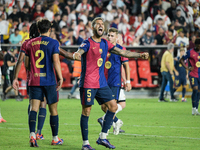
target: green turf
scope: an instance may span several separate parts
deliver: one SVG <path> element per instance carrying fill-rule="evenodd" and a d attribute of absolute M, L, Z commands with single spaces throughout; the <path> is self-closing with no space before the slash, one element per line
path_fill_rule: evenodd
<path fill-rule="evenodd" d="M 113 135 L 111 132 L 108 137 L 113 145 L 115 145 L 117 150 L 135 150 L 133 149 L 141 150 L 145 149 L 154 150 L 189 150 L 200 149 L 200 116 L 191 116 L 191 101 L 184 103 L 180 102 L 174 103 L 170 102 L 166 103 L 158 103 L 156 99 L 128 99 L 126 108 L 116 116 L 123 120 L 124 124 L 122 128 L 127 132 L 125 134 Z M 3 102 L 0 101 L 1 114 L 8 123 L 0 123 L 0 150 L 5 150 L 9 149 L 14 150 L 22 150 L 35 149 L 29 147 L 29 141 L 28 118 L 27 113 L 28 99 L 20 102 L 13 100 L 7 100 Z M 63 99 L 59 101 L 58 109 L 59 115 L 59 137 L 64 139 L 64 144 L 57 146 L 51 146 L 51 131 L 49 123 L 49 113 L 47 113 L 47 117 L 42 132 L 46 140 L 38 141 L 39 149 L 43 150 L 52 149 L 80 150 L 82 145 L 80 126 L 79 127 L 80 122 L 81 106 L 79 100 L 74 99 L 70 100 Z M 99 125 L 96 120 L 103 115 L 99 105 L 96 102 L 92 109 L 89 121 L 89 139 L 91 146 L 97 150 L 102 150 L 106 148 L 100 146 L 95 143 L 101 130 Z"/>

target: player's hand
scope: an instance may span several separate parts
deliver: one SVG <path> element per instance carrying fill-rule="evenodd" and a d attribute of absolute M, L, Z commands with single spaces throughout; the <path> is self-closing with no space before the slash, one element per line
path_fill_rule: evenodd
<path fill-rule="evenodd" d="M 76 60 L 80 60 L 81 58 L 81 54 L 77 52 L 76 51 L 73 55 L 73 59 Z"/>
<path fill-rule="evenodd" d="M 17 79 L 15 79 L 14 78 L 13 83 L 12 85 L 15 90 L 18 90 L 19 88 L 19 83 Z"/>
<path fill-rule="evenodd" d="M 130 83 L 126 83 L 125 89 L 128 93 L 132 88 L 132 87 Z"/>
<path fill-rule="evenodd" d="M 140 56 L 140 58 L 144 59 L 148 59 L 149 57 L 149 53 L 144 52 L 146 53 L 141 53 Z"/>
<path fill-rule="evenodd" d="M 59 91 L 61 88 L 63 83 L 63 79 L 60 79 L 57 83 L 56 91 Z"/>
<path fill-rule="evenodd" d="M 170 71 L 170 74 L 173 75 L 173 71 Z"/>
<path fill-rule="evenodd" d="M 192 67 L 189 67 L 188 70 L 190 71 L 194 70 L 194 69 L 193 65 Z"/>
<path fill-rule="evenodd" d="M 177 70 L 175 73 L 176 76 L 179 76 L 179 72 Z"/>

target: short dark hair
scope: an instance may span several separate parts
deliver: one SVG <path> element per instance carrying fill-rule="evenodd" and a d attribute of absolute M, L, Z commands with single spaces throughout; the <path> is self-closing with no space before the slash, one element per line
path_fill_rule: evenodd
<path fill-rule="evenodd" d="M 32 23 L 31 27 L 30 25 L 29 35 L 30 33 L 30 38 L 34 38 L 39 36 L 40 34 L 38 31 L 37 24 L 36 23 Z"/>
<path fill-rule="evenodd" d="M 195 41 L 195 45 L 196 45 L 200 44 L 200 38 L 197 38 Z"/>
<path fill-rule="evenodd" d="M 41 34 L 45 33 L 49 32 L 48 31 L 51 27 L 51 22 L 50 21 L 46 19 L 41 19 L 43 20 L 39 20 L 37 23 L 37 26 L 39 30 L 39 31 Z"/>

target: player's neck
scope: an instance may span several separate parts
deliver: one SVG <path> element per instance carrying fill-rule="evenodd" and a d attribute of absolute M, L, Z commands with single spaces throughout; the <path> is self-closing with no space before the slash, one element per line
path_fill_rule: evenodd
<path fill-rule="evenodd" d="M 114 45 L 116 45 L 116 42 L 111 43 Z"/>
<path fill-rule="evenodd" d="M 96 42 L 101 42 L 101 38 L 103 37 L 97 37 L 94 35 L 93 34 L 92 39 Z"/>
<path fill-rule="evenodd" d="M 50 35 L 50 33 L 48 32 L 46 33 L 41 34 L 41 36 L 45 36 L 49 37 Z"/>

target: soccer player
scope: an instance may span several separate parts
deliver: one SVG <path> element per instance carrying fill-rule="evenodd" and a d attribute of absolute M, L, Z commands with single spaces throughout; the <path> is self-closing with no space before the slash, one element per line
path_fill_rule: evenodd
<path fill-rule="evenodd" d="M 100 136 L 96 142 L 101 145 L 110 148 L 114 149 L 116 146 L 111 145 L 107 138 L 107 132 L 110 128 L 113 122 L 113 119 L 118 106 L 113 96 L 112 97 L 112 92 L 108 86 L 104 73 L 104 69 L 107 53 L 109 51 L 112 53 L 120 55 L 125 57 L 136 58 L 140 58 L 147 59 L 149 55 L 148 53 L 142 53 L 142 54 L 119 49 L 105 39 L 102 38 L 104 31 L 104 23 L 102 18 L 98 17 L 93 20 L 92 25 L 94 35 L 83 42 L 80 46 L 77 52 L 74 53 L 73 56 L 74 59 L 81 59 L 82 70 L 81 74 L 79 88 L 80 86 L 80 93 L 82 108 L 82 113 L 80 121 L 82 135 L 83 143 L 82 150 L 95 150 L 89 145 L 88 134 L 88 121 L 91 109 L 94 102 L 95 97 L 100 105 L 105 104 L 108 109 L 105 116 Z"/>
<path fill-rule="evenodd" d="M 51 30 L 51 23 L 48 19 L 44 19 L 37 22 L 38 29 L 41 35 L 41 36 L 32 39 L 28 41 L 27 45 L 25 61 L 25 66 L 30 72 L 30 77 L 28 82 L 30 93 L 29 95 L 31 100 L 31 110 L 29 114 L 29 119 L 30 141 L 30 147 L 38 147 L 36 140 L 35 128 L 36 116 L 40 105 L 40 101 L 44 101 L 44 95 L 46 98 L 46 100 L 49 107 L 50 115 L 50 124 L 52 132 L 52 140 L 51 145 L 58 145 L 63 143 L 63 139 L 58 138 L 58 114 L 57 110 L 58 98 L 58 91 L 61 87 L 63 82 L 59 57 L 59 42 L 49 37 Z M 57 77 L 57 86 L 56 83 L 56 78 L 54 72 L 54 67 Z"/>
<path fill-rule="evenodd" d="M 121 88 L 121 65 L 123 64 L 126 74 L 126 85 L 127 91 L 130 91 L 131 89 L 130 78 L 130 70 L 129 66 L 128 59 L 115 54 L 112 54 L 108 52 L 107 57 L 107 59 L 105 63 L 105 74 L 107 81 L 108 85 L 112 91 L 113 94 L 115 99 L 117 102 L 118 108 L 116 112 L 117 113 L 123 109 L 126 105 L 125 98 L 123 99 L 119 99 L 119 95 L 123 92 Z M 118 35 L 118 30 L 115 28 L 110 28 L 108 31 L 108 41 L 109 41 L 114 45 L 119 48 L 124 50 L 125 48 L 118 44 L 117 43 L 117 39 L 122 44 L 122 37 L 119 36 L 121 35 Z M 119 134 L 120 129 L 123 124 L 122 120 L 118 119 L 115 115 L 115 117 L 113 121 L 114 134 L 117 135 Z M 106 113 L 107 109 L 106 105 L 104 104 L 101 105 L 102 110 Z M 102 127 L 104 116 L 100 118 L 99 117 L 98 121 Z M 121 39 L 118 39 L 118 36 L 121 38 Z"/>
<path fill-rule="evenodd" d="M 187 73 L 187 72 L 185 68 L 179 63 L 180 58 L 185 55 L 185 50 L 184 48 L 180 48 L 180 56 L 174 59 L 174 66 L 175 76 L 175 80 L 174 84 L 175 82 L 174 93 L 178 88 L 178 87 L 182 85 L 183 89 L 182 90 L 182 100 L 180 101 L 185 102 L 186 102 L 185 95 L 186 91 L 186 87 L 187 83 L 186 85 L 187 77 L 186 79 Z"/>
<path fill-rule="evenodd" d="M 200 76 L 199 72 L 200 62 L 200 55 L 199 57 L 200 51 L 200 40 L 199 38 L 195 40 L 195 48 L 192 49 L 186 52 L 186 55 L 181 58 L 180 61 L 180 62 L 183 66 L 183 67 L 189 71 L 189 78 L 191 86 L 193 90 L 192 95 L 192 115 L 200 115 L 199 111 L 198 113 L 198 109 L 200 94 Z M 188 66 L 184 63 L 184 59 L 185 60 L 188 59 Z"/>

